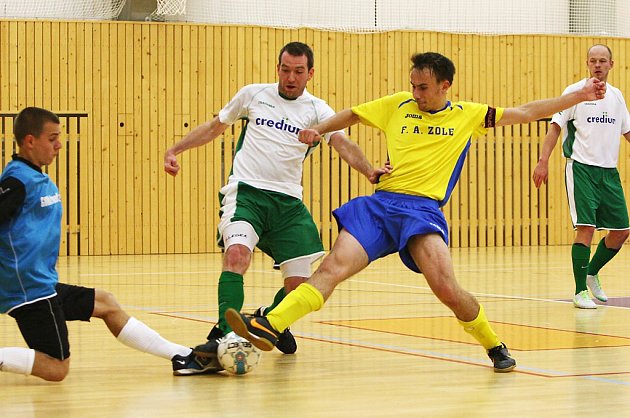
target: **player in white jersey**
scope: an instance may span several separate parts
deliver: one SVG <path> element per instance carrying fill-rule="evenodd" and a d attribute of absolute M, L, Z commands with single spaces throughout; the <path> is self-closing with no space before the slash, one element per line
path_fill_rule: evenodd
<path fill-rule="evenodd" d="M 548 160 L 555 146 L 561 130 L 565 128 L 562 142 L 563 154 L 567 158 L 566 171 L 566 185 L 571 217 L 576 233 L 572 249 L 573 272 L 576 286 L 573 303 L 576 308 L 593 309 L 597 307 L 589 295 L 588 288 L 595 298 L 605 303 L 608 299 L 602 288 L 598 273 L 602 267 L 616 255 L 630 234 L 626 203 L 617 167 L 621 135 L 630 141 L 630 116 L 622 94 L 619 89 L 607 84 L 605 98 L 595 101 L 583 102 L 553 116 L 541 153 L 540 159 L 533 173 L 534 182 L 537 188 L 548 180 Z M 605 82 L 614 64 L 611 51 L 606 45 L 596 44 L 587 51 L 587 66 L 591 76 Z M 599 243 L 594 255 L 590 259 L 590 247 L 595 229 L 605 229 L 609 232 Z M 579 90 L 587 80 L 583 80 L 566 88 L 564 94 Z"/>
<path fill-rule="evenodd" d="M 257 247 L 273 258 L 283 274 L 284 286 L 277 294 L 272 305 L 257 311 L 261 315 L 270 311 L 291 291 L 310 276 L 312 263 L 323 255 L 323 248 L 316 225 L 302 201 L 302 178 L 303 162 L 313 148 L 298 141 L 298 131 L 321 122 L 335 113 L 324 101 L 315 97 L 306 91 L 306 84 L 314 74 L 312 49 L 307 45 L 299 42 L 291 42 L 283 47 L 279 54 L 277 68 L 278 82 L 273 84 L 254 84 L 243 87 L 220 112 L 218 116 L 194 129 L 187 136 L 167 150 L 164 159 L 164 170 L 175 177 L 180 169 L 176 155 L 186 150 L 204 145 L 221 135 L 227 127 L 241 119 L 247 120 L 239 140 L 228 182 L 220 191 L 221 207 L 221 218 L 218 228 L 219 245 L 224 248 L 223 267 L 218 286 L 218 322 L 208 337 L 208 342 L 195 348 L 197 358 L 191 364 L 191 375 L 195 368 L 199 373 L 216 371 L 213 360 L 220 339 L 231 331 L 223 315 L 228 308 L 241 309 L 243 302 L 243 276 L 249 267 L 253 250 Z M 346 137 L 342 131 L 336 131 L 324 138 L 348 164 L 366 176 L 372 183 L 376 183 L 381 174 L 389 171 L 389 167 L 374 169 L 357 145 Z M 280 352 L 294 353 L 298 346 L 288 330 L 281 337 Z"/>

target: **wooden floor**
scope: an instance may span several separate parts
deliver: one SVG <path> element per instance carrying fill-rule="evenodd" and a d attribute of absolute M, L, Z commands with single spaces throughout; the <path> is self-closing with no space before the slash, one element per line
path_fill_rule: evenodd
<path fill-rule="evenodd" d="M 238 377 L 224 374 L 186 377 L 172 377 L 170 362 L 128 348 L 115 341 L 101 321 L 69 324 L 72 358 L 70 376 L 62 383 L 50 383 L 34 378 L 0 372 L 0 417 L 249 417 L 412 417 L 424 415 L 434 417 L 562 417 L 585 416 L 615 417 L 630 416 L 630 248 L 625 248 L 600 274 L 610 302 L 596 310 L 577 310 L 569 302 L 573 292 L 569 247 L 525 247 L 521 248 L 457 249 L 452 251 L 459 281 L 484 304 L 488 317 L 517 360 L 517 369 L 511 374 L 494 374 L 484 351 L 459 326 L 448 310 L 435 299 L 421 276 L 405 270 L 396 255 L 377 262 L 338 288 L 324 308 L 293 325 L 300 349 L 295 355 L 283 355 L 276 351 L 264 354 L 260 366 L 250 374 Z M 201 343 L 216 318 L 216 283 L 220 268 L 220 255 L 86 257 L 61 258 L 58 269 L 63 282 L 106 288 L 114 293 L 126 310 L 172 340 L 191 346 Z M 271 261 L 258 253 L 246 278 L 246 312 L 270 302 L 281 281 L 280 274 L 271 269 Z M 0 316 L 1 346 L 24 346 L 12 317 Z"/>

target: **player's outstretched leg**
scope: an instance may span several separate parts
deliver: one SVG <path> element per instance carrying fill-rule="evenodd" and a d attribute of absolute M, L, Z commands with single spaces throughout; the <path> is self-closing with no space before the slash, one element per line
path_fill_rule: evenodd
<path fill-rule="evenodd" d="M 277 343 L 280 332 L 274 329 L 265 317 L 248 317 L 231 308 L 225 312 L 225 317 L 229 325 L 236 334 L 246 339 L 259 349 L 265 351 L 271 351 Z"/>

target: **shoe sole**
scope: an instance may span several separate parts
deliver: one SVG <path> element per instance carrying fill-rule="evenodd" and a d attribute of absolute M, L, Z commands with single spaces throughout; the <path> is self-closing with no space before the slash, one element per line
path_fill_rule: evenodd
<path fill-rule="evenodd" d="M 223 370 L 218 360 L 217 355 L 213 353 L 201 352 L 195 352 L 193 349 L 193 352 L 196 356 L 201 357 L 208 359 L 212 359 L 215 364 L 203 370 L 195 369 L 191 368 L 185 369 L 174 370 L 173 373 L 174 376 L 188 376 L 202 374 L 215 374 Z"/>
<path fill-rule="evenodd" d="M 512 366 L 507 368 L 500 369 L 494 368 L 494 372 L 497 373 L 507 373 L 512 371 L 516 366 L 516 364 Z"/>
<path fill-rule="evenodd" d="M 573 304 L 575 308 L 582 309 L 597 309 L 597 305 L 591 306 L 578 306 L 578 305 L 574 303 L 575 304 Z"/>
<path fill-rule="evenodd" d="M 608 300 L 607 296 L 606 298 L 601 298 L 597 296 L 594 294 L 593 293 L 593 297 L 600 301 L 601 302 L 607 302 Z"/>
<path fill-rule="evenodd" d="M 603 298 L 598 296 L 594 293 L 590 287 L 589 286 L 589 290 L 590 290 L 593 297 L 601 302 L 607 302 L 608 300 L 608 299 L 605 295 Z"/>
<path fill-rule="evenodd" d="M 197 370 L 183 369 L 181 370 L 173 371 L 173 375 L 176 376 L 188 376 L 204 374 L 215 374 L 222 370 L 214 369 L 210 369 L 202 371 Z"/>
<path fill-rule="evenodd" d="M 281 352 L 286 355 L 292 355 L 296 353 L 297 349 L 297 348 L 293 350 L 294 349 L 283 349 L 278 347 L 278 345 L 276 345 L 276 348 Z"/>
<path fill-rule="evenodd" d="M 228 309 L 225 313 L 226 320 L 235 333 L 251 342 L 254 346 L 263 351 L 273 351 L 274 345 L 269 341 L 259 337 L 249 332 L 247 325 L 243 320 L 239 312 L 233 309 Z"/>

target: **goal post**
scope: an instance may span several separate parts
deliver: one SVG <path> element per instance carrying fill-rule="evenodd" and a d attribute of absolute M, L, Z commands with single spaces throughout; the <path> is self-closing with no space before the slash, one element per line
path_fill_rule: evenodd
<path fill-rule="evenodd" d="M 33 19 L 52 19 L 75 20 L 115 20 L 120 14 L 127 0 L 48 0 L 44 1 L 36 0 L 9 0 L 2 3 L 2 7 L 0 7 L 0 18 Z"/>

